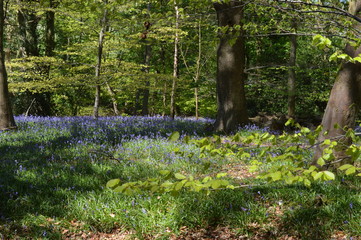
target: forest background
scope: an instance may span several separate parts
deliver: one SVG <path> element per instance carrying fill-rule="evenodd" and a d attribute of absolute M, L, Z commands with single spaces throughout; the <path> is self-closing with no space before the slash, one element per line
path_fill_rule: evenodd
<path fill-rule="evenodd" d="M 217 110 L 216 84 L 218 32 L 223 30 L 217 26 L 216 13 L 212 5 L 205 1 L 61 1 L 10 1 L 6 2 L 5 35 L 5 51 L 9 85 L 14 114 L 49 116 L 94 115 L 170 115 L 206 117 L 215 118 Z M 248 114 L 252 118 L 260 113 L 289 115 L 309 119 L 320 119 L 326 106 L 330 91 L 336 76 L 340 62 L 329 60 L 330 56 L 345 46 L 345 40 L 356 39 L 357 32 L 352 27 L 352 19 L 337 12 L 332 13 L 326 8 L 320 8 L 321 4 L 347 10 L 347 1 L 315 1 L 296 2 L 292 6 L 286 1 L 252 1 L 245 4 L 243 24 L 245 43 L 245 89 Z M 332 40 L 332 45 L 324 38 L 313 40 L 319 34 Z"/>

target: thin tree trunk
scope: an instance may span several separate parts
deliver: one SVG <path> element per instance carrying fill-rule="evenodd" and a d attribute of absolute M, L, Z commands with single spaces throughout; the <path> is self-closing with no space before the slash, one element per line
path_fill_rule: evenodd
<path fill-rule="evenodd" d="M 244 4 L 243 1 L 232 1 L 228 3 L 214 3 L 214 7 L 217 13 L 219 27 L 227 27 L 232 28 L 236 26 L 241 26 L 239 31 L 234 30 L 230 30 L 223 34 L 220 31 L 220 42 L 217 53 L 217 102 L 218 108 L 216 121 L 214 127 L 216 131 L 220 131 L 228 133 L 235 129 L 240 125 L 248 124 L 248 118 L 244 85 L 245 73 L 244 75 L 245 57 L 245 48 L 243 28 L 242 24 Z"/>
<path fill-rule="evenodd" d="M 150 82 L 151 81 L 147 80 L 143 92 L 142 112 L 142 116 L 149 115 L 149 108 L 150 86 Z M 151 54 L 152 47 L 149 40 L 145 37 L 145 42 L 144 61 L 145 67 L 144 71 L 145 73 L 149 73 Z M 151 27 L 151 23 L 147 21 L 145 23 L 144 21 L 145 32 L 143 33 L 147 34 L 150 27 Z M 151 8 L 151 4 L 149 2 L 147 5 L 147 14 L 149 18 Z"/>
<path fill-rule="evenodd" d="M 175 108 L 176 88 L 178 76 L 178 54 L 179 36 L 179 32 L 178 34 L 179 26 L 179 18 L 180 18 L 179 14 L 179 10 L 178 5 L 176 0 L 174 0 L 174 7 L 176 15 L 175 30 L 176 30 L 174 42 L 174 53 L 173 72 L 172 87 L 171 92 L 170 115 L 171 119 L 174 119 L 175 117 L 175 113 L 176 109 Z"/>
<path fill-rule="evenodd" d="M 167 81 L 164 81 L 163 89 L 162 94 L 163 95 L 162 98 L 163 107 L 162 114 L 163 118 L 166 114 L 167 104 Z M 165 75 L 166 71 L 166 67 L 165 50 L 163 46 L 161 48 L 161 59 L 163 68 L 163 72 Z"/>
<path fill-rule="evenodd" d="M 344 62 L 337 76 L 333 87 L 330 96 L 322 121 L 323 130 L 318 137 L 318 141 L 322 142 L 326 139 L 335 139 L 339 143 L 333 153 L 336 160 L 332 163 L 328 163 L 322 168 L 335 168 L 346 163 L 352 163 L 352 159 L 347 155 L 345 151 L 352 142 L 352 138 L 344 136 L 347 129 L 355 127 L 355 122 L 356 116 L 361 104 L 361 63 Z M 361 8 L 361 0 L 351 0 L 349 10 L 351 14 L 360 16 Z M 352 57 L 355 57 L 361 54 L 361 45 L 356 49 L 348 43 L 345 50 L 345 53 Z M 315 152 L 313 164 L 316 165 L 318 160 L 323 155 L 324 145 L 318 145 Z M 361 23 L 356 23 L 355 28 L 361 29 Z"/>
<path fill-rule="evenodd" d="M 16 126 L 10 102 L 8 87 L 6 67 L 5 66 L 4 40 L 4 1 L 0 0 L 0 130 L 16 129 Z"/>
<path fill-rule="evenodd" d="M 289 60 L 288 81 L 288 117 L 293 118 L 295 118 L 296 88 L 296 70 L 295 72 L 296 62 L 297 40 L 296 31 L 297 27 L 297 23 L 295 19 L 293 20 L 292 21 L 292 28 L 294 29 L 295 33 L 295 34 L 290 36 L 290 56 Z"/>
<path fill-rule="evenodd" d="M 99 116 L 100 96 L 101 88 L 100 84 L 101 66 L 102 61 L 103 49 L 105 33 L 107 26 L 108 9 L 104 9 L 103 17 L 101 23 L 101 29 L 99 33 L 98 48 L 97 58 L 97 62 L 95 70 L 96 83 L 95 92 L 95 99 L 94 103 L 93 116 L 94 118 L 98 118 Z M 107 4 L 107 1 L 104 1 L 105 4 Z"/>
<path fill-rule="evenodd" d="M 194 93 L 195 99 L 195 116 L 198 121 L 199 118 L 199 89 L 198 84 L 200 76 L 201 63 L 202 49 L 202 40 L 201 23 L 201 19 L 200 19 L 198 27 L 198 55 L 196 65 L 196 74 L 194 79 L 195 85 Z"/>
<path fill-rule="evenodd" d="M 119 110 L 115 92 L 108 82 L 109 81 L 106 81 L 106 85 L 108 90 L 109 95 L 111 96 L 113 107 L 114 114 L 117 116 L 120 115 L 120 111 Z"/>
<path fill-rule="evenodd" d="M 149 80 L 147 80 L 145 86 L 146 84 L 144 91 L 143 89 L 143 94 L 142 111 L 142 115 L 149 115 L 149 101 L 150 89 L 149 91 L 150 84 Z M 144 68 L 145 73 L 149 73 L 149 69 L 151 56 L 151 46 L 148 42 L 145 47 L 145 53 L 144 64 L 146 65 L 145 70 Z"/>

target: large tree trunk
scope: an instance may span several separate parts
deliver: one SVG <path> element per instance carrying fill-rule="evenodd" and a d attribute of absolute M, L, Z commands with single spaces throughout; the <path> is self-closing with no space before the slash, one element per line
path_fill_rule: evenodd
<path fill-rule="evenodd" d="M 0 0 L 0 130 L 5 130 L 12 129 L 16 128 L 16 126 L 13 115 L 9 97 L 7 78 L 7 74 L 5 66 L 5 62 L 4 43 L 4 1 Z"/>
<path fill-rule="evenodd" d="M 331 92 L 330 97 L 322 121 L 323 130 L 320 134 L 318 140 L 321 142 L 327 139 L 334 139 L 339 143 L 334 151 L 335 161 L 331 163 L 327 163 L 324 167 L 335 168 L 346 163 L 351 163 L 351 158 L 346 155 L 345 151 L 352 142 L 352 138 L 344 136 L 347 129 L 355 126 L 356 115 L 361 103 L 361 63 L 359 62 L 355 63 L 345 62 L 339 71 L 335 82 Z M 360 16 L 361 6 L 361 0 L 350 1 L 349 11 L 352 14 Z M 352 57 L 355 57 L 361 54 L 361 45 L 356 49 L 348 44 L 345 50 L 346 54 Z M 323 154 L 324 146 L 318 145 L 315 152 L 313 164 L 317 165 L 317 161 Z M 361 29 L 361 23 L 357 23 L 356 28 Z M 327 135 L 323 134 L 328 131 Z"/>
<path fill-rule="evenodd" d="M 245 73 L 244 75 L 245 57 L 245 47 L 242 24 L 244 5 L 243 1 L 232 1 L 228 3 L 214 3 L 214 7 L 217 13 L 219 27 L 223 28 L 226 27 L 231 28 L 225 33 L 220 32 L 220 42 L 217 54 L 217 98 L 218 108 L 216 121 L 214 126 L 216 131 L 220 131 L 228 133 L 235 129 L 240 125 L 248 124 L 248 116 L 247 112 L 244 85 Z M 235 30 L 236 26 L 240 26 L 240 31 Z"/>

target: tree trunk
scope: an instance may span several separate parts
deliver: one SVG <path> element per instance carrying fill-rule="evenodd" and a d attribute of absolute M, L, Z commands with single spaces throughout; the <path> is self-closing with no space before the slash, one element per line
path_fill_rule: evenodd
<path fill-rule="evenodd" d="M 21 47 L 23 48 L 22 54 L 24 54 L 21 56 L 39 56 L 38 40 L 37 27 L 40 19 L 36 14 L 35 12 L 23 8 L 18 11 L 18 19 L 20 35 L 19 35 L 21 43 Z M 28 0 L 24 2 L 32 2 L 32 0 Z"/>
<path fill-rule="evenodd" d="M 178 53 L 179 35 L 178 31 L 179 27 L 179 11 L 178 7 L 177 2 L 178 1 L 174 0 L 174 5 L 176 15 L 175 30 L 176 30 L 174 42 L 174 59 L 173 66 L 174 64 L 173 71 L 172 87 L 171 91 L 170 114 L 171 119 L 174 119 L 175 117 L 176 106 L 175 105 L 176 92 L 176 88 L 178 76 Z"/>
<path fill-rule="evenodd" d="M 167 81 L 164 81 L 163 89 L 162 94 L 162 103 L 163 105 L 162 114 L 163 118 L 166 114 L 167 104 Z M 165 50 L 163 46 L 162 45 L 161 50 L 160 57 L 161 59 L 163 70 L 164 75 L 166 72 L 166 59 Z"/>
<path fill-rule="evenodd" d="M 202 40 L 201 23 L 201 19 L 200 19 L 198 27 L 198 55 L 196 65 L 196 73 L 194 78 L 195 86 L 194 92 L 195 102 L 195 116 L 198 121 L 199 118 L 199 91 L 198 84 L 200 76 L 201 65 L 202 49 Z"/>
<path fill-rule="evenodd" d="M 327 163 L 324 167 L 331 168 L 336 168 L 346 163 L 352 163 L 350 157 L 344 152 L 352 142 L 352 138 L 344 136 L 347 129 L 355 126 L 356 115 L 361 103 L 361 63 L 344 62 L 338 73 L 337 77 L 331 92 L 330 96 L 322 121 L 323 130 L 318 137 L 318 141 L 322 142 L 326 139 L 334 139 L 339 143 L 334 151 L 335 161 L 331 163 Z M 349 13 L 360 16 L 361 6 L 361 0 L 350 1 Z M 361 45 L 356 49 L 347 43 L 345 51 L 350 57 L 355 57 L 361 54 Z M 323 154 L 324 146 L 318 145 L 315 152 L 313 164 L 317 166 L 317 161 Z M 361 23 L 357 23 L 355 28 L 361 29 Z M 323 134 L 328 131 L 327 135 Z"/>
<path fill-rule="evenodd" d="M 16 126 L 10 102 L 8 88 L 7 78 L 7 74 L 5 66 L 4 40 L 4 1 L 0 0 L 0 130 L 16 129 Z"/>
<path fill-rule="evenodd" d="M 217 13 L 219 27 L 223 28 L 227 27 L 229 28 L 225 34 L 220 31 L 220 42 L 217 54 L 217 100 L 218 108 L 216 121 L 214 127 L 216 131 L 220 131 L 228 133 L 235 129 L 240 125 L 248 124 L 248 118 L 244 85 L 245 73 L 244 75 L 245 57 L 245 46 L 242 25 L 244 5 L 243 1 L 232 1 L 228 3 L 214 3 L 214 7 Z M 235 30 L 236 26 L 240 26 L 240 31 Z"/>
<path fill-rule="evenodd" d="M 150 82 L 151 81 L 147 80 L 143 92 L 142 111 L 142 115 L 145 116 L 145 115 L 149 115 L 149 108 L 150 86 Z M 145 66 L 144 71 L 145 73 L 149 73 L 150 62 L 151 58 L 151 53 L 152 47 L 149 40 L 145 37 L 145 42 L 144 61 Z M 151 27 L 151 23 L 147 21 L 145 23 L 144 21 L 145 33 L 147 34 L 150 27 Z M 150 15 L 151 5 L 149 2 L 147 5 L 147 12 L 148 18 Z"/>
<path fill-rule="evenodd" d="M 54 56 L 55 42 L 54 38 L 55 34 L 55 13 L 53 9 L 55 6 L 55 4 L 53 0 L 49 0 L 49 6 L 52 9 L 48 11 L 46 13 L 46 31 L 45 35 L 46 39 L 45 48 L 45 55 L 50 57 L 53 56 Z"/>
<path fill-rule="evenodd" d="M 33 56 L 37 57 L 41 55 L 40 54 L 38 43 L 38 36 L 37 29 L 40 19 L 34 11 L 26 8 L 18 9 L 17 18 L 18 16 L 20 46 L 19 51 L 21 57 L 29 57 Z M 31 110 L 30 108 L 30 114 L 43 116 L 47 116 L 51 115 L 51 107 L 50 94 L 46 92 L 40 93 L 34 93 L 28 92 L 27 97 L 29 101 L 34 99 L 36 99 Z M 46 21 L 46 33 L 45 40 L 46 54 L 52 52 L 55 46 L 54 39 L 54 11 L 48 16 L 48 11 Z M 47 76 L 49 71 L 49 66 L 44 66 L 34 69 L 42 74 Z M 22 2 L 30 3 L 32 2 L 37 2 L 33 0 L 22 0 Z M 54 4 L 50 0 L 49 4 Z M 28 81 L 32 81 L 32 79 L 27 79 Z"/>
<path fill-rule="evenodd" d="M 99 33 L 98 48 L 97 59 L 97 63 L 95 69 L 96 84 L 95 89 L 95 98 L 93 112 L 93 116 L 94 118 L 98 118 L 99 116 L 100 96 L 101 89 L 100 82 L 101 68 L 103 52 L 104 39 L 107 26 L 108 22 L 107 19 L 108 15 L 108 11 L 105 7 L 104 11 L 103 16 L 101 23 L 101 29 Z M 107 4 L 107 1 L 104 1 L 104 4 Z"/>
<path fill-rule="evenodd" d="M 150 84 L 149 80 L 147 80 L 145 85 L 146 85 L 143 91 L 143 95 L 142 110 L 142 116 L 149 115 L 149 101 L 150 89 L 149 91 Z M 148 43 L 146 43 L 145 48 L 144 63 L 146 67 L 144 68 L 145 73 L 149 73 L 149 69 L 151 56 L 151 45 Z"/>
<path fill-rule="evenodd" d="M 297 40 L 296 31 L 297 27 L 297 23 L 295 19 L 293 20 L 292 21 L 292 27 L 295 31 L 293 35 L 290 36 L 290 56 L 289 60 L 288 81 L 288 117 L 291 118 L 295 118 L 295 113 L 296 83 L 296 75 L 295 70 L 296 64 Z"/>
<path fill-rule="evenodd" d="M 109 81 L 106 81 L 106 85 L 108 90 L 109 95 L 110 94 L 112 101 L 114 114 L 117 116 L 120 115 L 120 111 L 119 110 L 115 92 L 108 82 Z"/>

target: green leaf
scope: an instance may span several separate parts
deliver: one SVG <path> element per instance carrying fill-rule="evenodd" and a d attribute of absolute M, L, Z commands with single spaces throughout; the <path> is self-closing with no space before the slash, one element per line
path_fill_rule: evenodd
<path fill-rule="evenodd" d="M 153 193 L 154 193 L 158 191 L 160 187 L 157 185 L 155 185 L 151 187 L 150 191 Z"/>
<path fill-rule="evenodd" d="M 339 56 L 339 52 L 338 51 L 334 52 L 329 58 L 329 61 L 336 61 L 337 59 L 338 54 Z"/>
<path fill-rule="evenodd" d="M 316 180 L 322 177 L 324 173 L 323 172 L 319 172 L 317 173 L 313 176 L 314 180 Z"/>
<path fill-rule="evenodd" d="M 174 175 L 176 179 L 182 180 L 187 178 L 186 177 L 186 176 L 183 175 L 179 173 L 175 173 Z"/>
<path fill-rule="evenodd" d="M 229 181 L 225 180 L 220 180 L 220 184 L 223 186 L 228 186 L 229 185 Z"/>
<path fill-rule="evenodd" d="M 199 184 L 194 184 L 193 187 L 194 191 L 199 192 L 203 189 L 203 185 Z"/>
<path fill-rule="evenodd" d="M 310 187 L 311 185 L 311 181 L 307 179 L 304 179 L 303 182 L 306 187 Z"/>
<path fill-rule="evenodd" d="M 361 63 L 361 57 L 357 57 L 353 58 L 354 61 L 357 62 Z"/>
<path fill-rule="evenodd" d="M 355 173 L 356 171 L 356 167 L 352 166 L 353 167 L 348 168 L 345 172 L 346 175 L 350 175 Z"/>
<path fill-rule="evenodd" d="M 342 59 L 346 59 L 350 58 L 350 56 L 346 54 L 341 54 L 337 56 L 338 58 Z"/>
<path fill-rule="evenodd" d="M 237 133 L 233 138 L 232 140 L 235 142 L 240 142 L 241 140 L 241 136 Z"/>
<path fill-rule="evenodd" d="M 176 183 L 174 189 L 176 191 L 180 191 L 184 185 L 186 183 L 183 181 Z"/>
<path fill-rule="evenodd" d="M 162 182 L 161 187 L 165 188 L 169 188 L 169 187 L 174 185 L 175 184 L 169 181 L 167 181 L 163 183 Z"/>
<path fill-rule="evenodd" d="M 164 176 L 166 176 L 170 174 L 171 172 L 168 170 L 160 170 L 159 173 Z"/>
<path fill-rule="evenodd" d="M 275 172 L 270 174 L 270 175 L 273 181 L 277 181 L 281 179 L 282 175 L 283 174 L 279 171 Z"/>
<path fill-rule="evenodd" d="M 335 174 L 329 171 L 324 171 L 323 174 L 323 176 L 326 181 L 331 180 L 335 180 Z"/>
<path fill-rule="evenodd" d="M 106 187 L 110 188 L 114 188 L 119 185 L 120 181 L 120 179 L 111 179 L 113 180 L 109 180 L 106 185 Z"/>
<path fill-rule="evenodd" d="M 227 176 L 227 173 L 218 173 L 216 177 L 217 178 L 221 178 Z"/>
<path fill-rule="evenodd" d="M 211 184 L 211 186 L 213 189 L 217 189 L 221 186 L 221 182 L 218 180 L 213 180 Z"/>
<path fill-rule="evenodd" d="M 315 46 L 322 50 L 323 49 L 327 47 L 330 47 L 332 43 L 330 39 L 327 38 L 320 35 L 317 35 L 313 37 L 313 42 L 312 42 L 314 46 Z"/>
<path fill-rule="evenodd" d="M 341 166 L 340 165 L 339 170 L 342 170 L 343 171 L 352 167 L 355 167 L 353 165 L 349 164 L 345 164 Z"/>
<path fill-rule="evenodd" d="M 112 190 L 115 192 L 118 193 L 124 192 L 122 191 L 125 189 L 124 185 L 120 186 L 119 186 Z"/>
<path fill-rule="evenodd" d="M 173 142 L 174 142 L 178 141 L 180 137 L 180 133 L 177 131 L 174 132 L 169 136 L 168 141 Z"/>
<path fill-rule="evenodd" d="M 289 119 L 288 120 L 285 124 L 285 126 L 289 126 L 289 125 L 293 126 L 295 122 L 294 119 L 291 118 Z"/>
<path fill-rule="evenodd" d="M 323 157 L 321 157 L 317 160 L 317 164 L 320 166 L 326 165 L 325 164 L 325 159 L 324 161 Z"/>
<path fill-rule="evenodd" d="M 212 178 L 208 176 L 206 177 L 201 181 L 204 183 L 208 182 L 208 181 L 212 180 Z"/>

